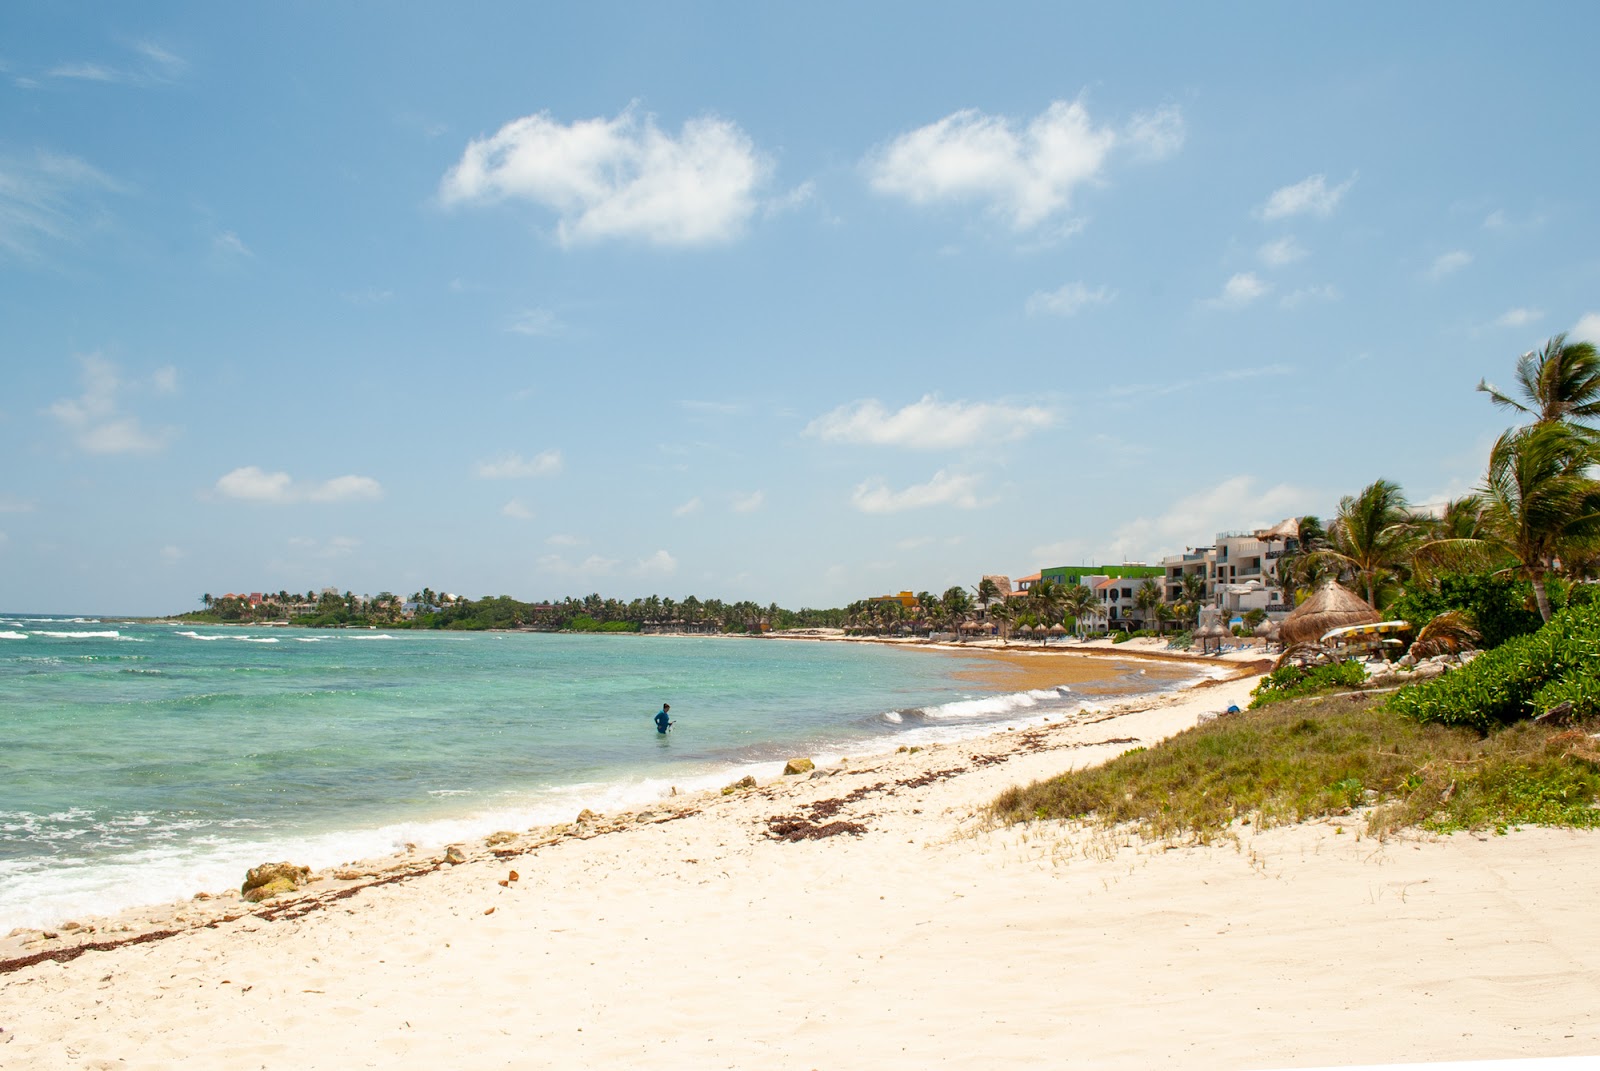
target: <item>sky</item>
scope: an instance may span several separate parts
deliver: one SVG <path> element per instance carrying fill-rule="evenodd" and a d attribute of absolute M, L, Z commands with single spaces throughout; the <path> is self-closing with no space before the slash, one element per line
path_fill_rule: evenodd
<path fill-rule="evenodd" d="M 1560 331 L 1600 340 L 1594 89 L 1574 42 L 1594 39 L 1600 10 L 1588 5 L 978 4 L 78 4 L 15 1 L 0 8 L 0 610 L 159 615 L 198 608 L 203 593 L 321 589 L 556 597 L 671 595 L 817 607 L 1065 565 L 1152 560 L 1304 512 L 1330 517 L 1340 498 L 1384 477 L 1422 504 L 1469 492 L 1508 416 L 1474 389 L 1481 378 L 1509 385 L 1516 358 Z"/>

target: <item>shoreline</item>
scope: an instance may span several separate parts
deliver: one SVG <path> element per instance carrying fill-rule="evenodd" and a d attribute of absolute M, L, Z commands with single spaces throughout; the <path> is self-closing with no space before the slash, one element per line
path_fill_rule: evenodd
<path fill-rule="evenodd" d="M 249 906 L 232 890 L 198 890 L 190 899 L 135 906 L 107 915 L 84 915 L 51 927 L 16 927 L 0 939 L 0 979 L 15 968 L 19 959 L 64 960 L 91 951 L 149 941 L 151 932 L 167 936 L 258 915 L 276 915 L 303 897 L 289 897 Z M 1075 713 L 1019 714 L 1016 725 L 997 725 L 985 731 L 925 745 L 899 745 L 895 751 L 867 751 L 818 761 L 823 776 L 857 772 L 867 765 L 908 763 L 913 755 L 1001 747 L 1013 736 L 1063 730 L 1073 725 L 1094 724 L 1165 707 L 1207 705 L 1212 687 L 1259 679 L 1245 667 L 1227 679 L 1201 678 L 1188 686 L 1105 698 L 1099 706 L 1090 705 L 1096 697 L 1083 692 L 1083 708 Z M 583 839 L 620 830 L 638 822 L 676 820 L 723 799 L 719 788 L 694 789 L 680 794 L 675 787 L 667 797 L 597 815 L 585 807 L 579 812 L 593 819 L 533 827 L 523 831 L 497 831 L 482 840 L 510 837 L 497 847 L 479 843 L 476 853 L 464 842 L 457 842 L 472 861 L 523 854 L 573 838 Z M 414 878 L 437 870 L 449 845 L 412 846 L 405 850 L 320 868 L 313 876 L 313 885 L 326 883 L 322 891 L 307 890 L 304 898 L 314 900 L 326 890 L 341 899 L 369 886 Z M 775 787 L 800 784 L 800 780 L 780 775 L 761 782 L 760 791 L 770 793 Z M 653 818 L 660 811 L 672 817 Z"/>
<path fill-rule="evenodd" d="M 126 911 L 140 912 L 178 903 L 197 892 L 226 897 L 225 883 L 239 880 L 247 867 L 284 857 L 326 871 L 345 866 L 353 859 L 377 860 L 412 842 L 426 850 L 508 829 L 517 830 L 567 820 L 581 810 L 616 811 L 648 807 L 669 792 L 697 792 L 751 775 L 764 779 L 781 770 L 786 756 L 805 755 L 820 763 L 859 759 L 900 746 L 924 747 L 970 740 L 1012 728 L 1025 730 L 1047 716 L 1059 717 L 1085 704 L 1149 697 L 1186 689 L 1209 675 L 1240 671 L 1238 666 L 1197 667 L 1173 660 L 1159 667 L 1149 660 L 1119 659 L 1113 672 L 1103 660 L 1063 657 L 1057 651 L 1022 654 L 995 647 L 916 646 L 904 648 L 962 661 L 935 671 L 949 683 L 945 698 L 926 710 L 881 707 L 879 731 L 854 740 L 821 740 L 755 748 L 748 754 L 728 754 L 720 765 L 639 773 L 586 783 L 528 784 L 520 795 L 472 795 L 464 805 L 442 800 L 428 809 L 373 814 L 368 823 L 344 823 L 295 832 L 267 829 L 247 837 L 254 845 L 219 840 L 212 848 L 184 849 L 159 866 L 133 859 L 62 869 L 59 880 L 30 879 L 39 888 L 1 916 L 0 937 L 11 931 L 55 932 L 68 921 L 105 931 L 100 923 Z M 256 635 L 264 630 L 225 630 L 232 636 Z"/>
<path fill-rule="evenodd" d="M 460 865 L 420 852 L 356 864 L 246 913 L 237 901 L 202 900 L 115 920 L 70 942 L 124 941 L 116 947 L 18 962 L 15 937 L 0 945 L 0 1042 L 8 1067 L 257 1067 L 264 1061 L 313 1068 L 420 1061 L 439 1066 L 538 1066 L 994 1067 L 1061 1058 L 1098 1066 L 1275 1066 L 1600 1052 L 1591 1006 L 1600 998 L 1600 938 L 1571 889 L 1600 863 L 1600 834 L 1538 829 L 1504 837 L 1398 838 L 1378 843 L 1336 823 L 1238 831 L 1238 842 L 1210 847 L 1143 843 L 1122 833 L 1060 824 L 995 828 L 984 811 L 1000 790 L 1154 743 L 1247 696 L 1252 674 L 951 744 L 848 760 L 744 790 L 677 796 L 648 807 L 465 845 Z"/>

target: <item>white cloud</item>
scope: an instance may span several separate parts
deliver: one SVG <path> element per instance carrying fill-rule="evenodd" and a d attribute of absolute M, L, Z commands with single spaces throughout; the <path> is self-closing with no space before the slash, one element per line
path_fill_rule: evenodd
<path fill-rule="evenodd" d="M 214 490 L 225 498 L 276 505 L 304 502 L 324 503 L 379 499 L 383 493 L 380 483 L 370 477 L 351 475 L 340 476 L 318 483 L 299 485 L 285 472 L 267 472 L 256 466 L 244 466 L 226 473 L 215 482 Z"/>
<path fill-rule="evenodd" d="M 682 517 L 691 515 L 700 511 L 703 505 L 702 500 L 698 497 L 694 497 L 675 508 L 673 512 L 675 516 Z"/>
<path fill-rule="evenodd" d="M 1031 315 L 1046 314 L 1069 317 L 1090 305 L 1106 304 L 1115 298 L 1115 292 L 1104 286 L 1091 289 L 1082 282 L 1071 282 L 1053 291 L 1039 291 L 1030 296 L 1026 305 L 1026 311 Z"/>
<path fill-rule="evenodd" d="M 225 231 L 216 235 L 213 239 L 213 246 L 216 252 L 249 258 L 254 256 L 253 251 L 248 248 L 235 232 Z"/>
<path fill-rule="evenodd" d="M 895 513 L 907 510 L 945 505 L 966 509 L 977 508 L 980 504 L 976 491 L 978 480 L 977 476 L 951 474 L 941 469 L 927 483 L 908 487 L 900 491 L 891 491 L 882 480 L 863 482 L 854 489 L 851 503 L 861 512 L 879 514 Z"/>
<path fill-rule="evenodd" d="M 558 546 L 577 546 L 582 545 L 584 541 L 577 537 L 569 534 L 559 534 L 551 534 L 545 541 L 547 545 Z"/>
<path fill-rule="evenodd" d="M 1314 301 L 1335 301 L 1341 297 L 1339 290 L 1331 284 L 1320 284 L 1297 289 L 1281 298 L 1279 303 L 1286 308 L 1294 308 L 1306 303 Z"/>
<path fill-rule="evenodd" d="M 135 42 L 128 46 L 136 55 L 131 66 L 115 66 L 93 61 L 60 63 L 46 71 L 46 76 L 51 78 L 145 87 L 169 84 L 185 71 L 186 62 L 180 57 L 163 47 L 151 42 Z"/>
<path fill-rule="evenodd" d="M 1307 256 L 1307 251 L 1299 245 L 1293 236 L 1286 236 L 1261 246 L 1257 253 L 1263 262 L 1272 267 L 1281 267 L 1297 261 Z"/>
<path fill-rule="evenodd" d="M 30 160 L 0 159 L 0 255 L 27 260 L 37 259 L 44 244 L 75 243 L 96 224 L 102 212 L 95 200 L 96 194 L 124 192 L 118 183 L 80 159 L 69 156 L 39 152 Z"/>
<path fill-rule="evenodd" d="M 178 386 L 177 369 L 169 365 L 158 368 L 151 375 L 151 386 L 158 394 L 171 394 L 176 393 Z"/>
<path fill-rule="evenodd" d="M 115 82 L 123 80 L 122 73 L 104 65 L 90 62 L 61 63 L 45 72 L 47 77 L 63 79 L 104 82 Z"/>
<path fill-rule="evenodd" d="M 1122 140 L 1146 157 L 1168 156 L 1182 145 L 1182 118 L 1175 108 L 1136 117 L 1124 134 L 1107 125 L 1095 126 L 1082 102 L 1053 101 L 1041 114 L 1023 124 L 1008 117 L 987 115 L 974 109 L 963 110 L 895 138 L 866 162 L 871 186 L 880 193 L 902 197 L 917 205 L 975 200 L 1019 230 L 1032 228 L 1067 209 L 1075 189 L 1098 178 L 1112 149 Z"/>
<path fill-rule="evenodd" d="M 826 441 L 900 446 L 923 449 L 959 447 L 990 440 L 1014 440 L 1051 425 L 1055 418 L 1049 410 L 1036 406 L 1014 406 L 1001 403 L 942 402 L 928 394 L 920 400 L 892 413 L 874 398 L 844 405 L 812 421 L 803 432 Z"/>
<path fill-rule="evenodd" d="M 1586 313 L 1569 333 L 1575 341 L 1586 341 L 1600 346 L 1600 313 Z"/>
<path fill-rule="evenodd" d="M 1152 518 L 1140 517 L 1117 528 L 1107 551 L 1119 560 L 1155 560 L 1158 555 L 1174 552 L 1178 546 L 1208 546 L 1218 532 L 1265 527 L 1316 508 L 1318 495 L 1286 483 L 1258 490 L 1252 476 L 1236 476 L 1175 501 L 1166 511 Z"/>
<path fill-rule="evenodd" d="M 1462 269 L 1474 262 L 1471 254 L 1463 250 L 1454 250 L 1442 254 L 1435 258 L 1428 272 L 1429 278 L 1438 279 Z"/>
<path fill-rule="evenodd" d="M 552 449 L 543 451 L 532 458 L 525 459 L 518 453 L 508 452 L 492 460 L 480 461 L 474 470 L 479 479 L 518 479 L 552 475 L 561 472 L 563 461 L 560 451 Z"/>
<path fill-rule="evenodd" d="M 730 508 L 736 513 L 750 513 L 760 509 L 764 502 L 764 492 L 758 490 L 745 495 L 735 496 Z"/>
<path fill-rule="evenodd" d="M 164 563 L 171 564 L 175 564 L 183 559 L 187 556 L 185 551 L 174 545 L 166 545 L 161 548 L 160 555 Z"/>
<path fill-rule="evenodd" d="M 1509 310 L 1496 319 L 1495 324 L 1502 327 L 1520 327 L 1534 322 L 1542 318 L 1544 314 L 1542 310 L 1523 307 L 1517 307 Z"/>
<path fill-rule="evenodd" d="M 502 515 L 517 520 L 528 520 L 533 519 L 535 515 L 533 511 L 519 500 L 513 499 L 505 503 L 501 510 Z"/>
<path fill-rule="evenodd" d="M 330 559 L 346 557 L 353 553 L 361 544 L 360 540 L 352 537 L 336 536 L 324 542 L 308 537 L 297 536 L 288 538 L 288 544 L 297 550 L 306 552 L 317 558 Z"/>
<path fill-rule="evenodd" d="M 668 551 L 662 549 L 647 558 L 637 561 L 633 570 L 635 575 L 650 577 L 667 577 L 675 574 L 678 568 L 678 563 Z"/>
<path fill-rule="evenodd" d="M 611 575 L 620 563 L 619 560 L 606 558 L 599 555 L 591 555 L 581 562 L 573 563 L 561 556 L 552 554 L 540 557 L 536 563 L 539 568 L 547 572 L 562 576 L 592 578 Z"/>
<path fill-rule="evenodd" d="M 33 513 L 36 509 L 36 503 L 30 500 L 25 500 L 7 495 L 0 495 L 0 513 Z"/>
<path fill-rule="evenodd" d="M 1259 279 L 1253 272 L 1236 273 L 1226 282 L 1220 295 L 1208 300 L 1207 304 L 1215 308 L 1238 308 L 1248 305 L 1263 296 L 1270 290 L 1270 286 Z"/>
<path fill-rule="evenodd" d="M 551 337 L 559 334 L 564 327 L 552 311 L 540 308 L 525 310 L 518 314 L 512 321 L 508 329 L 512 332 L 534 337 Z"/>
<path fill-rule="evenodd" d="M 771 168 L 737 124 L 707 115 L 687 121 L 676 138 L 658 128 L 653 117 L 630 108 L 614 119 L 598 118 L 561 125 L 546 112 L 513 120 L 491 137 L 473 140 L 441 182 L 440 197 L 446 205 L 521 200 L 544 206 L 558 215 L 557 236 L 564 246 L 611 239 L 638 239 L 662 245 L 695 245 L 730 241 L 739 236 L 756 208 L 758 190 Z"/>
<path fill-rule="evenodd" d="M 1263 220 L 1272 220 L 1302 214 L 1309 214 L 1325 217 L 1330 214 L 1355 181 L 1354 176 L 1337 186 L 1328 188 L 1325 175 L 1316 174 L 1298 183 L 1275 190 L 1257 212 Z"/>
<path fill-rule="evenodd" d="M 1125 132 L 1125 138 L 1144 159 L 1161 160 L 1176 154 L 1182 147 L 1187 134 L 1180 110 L 1170 106 L 1151 113 L 1136 114 Z"/>
<path fill-rule="evenodd" d="M 121 396 L 130 387 L 137 389 L 142 385 L 124 381 L 113 364 L 95 353 L 80 358 L 83 393 L 77 397 L 57 400 L 47 410 L 72 437 L 79 449 L 92 454 L 115 454 L 159 451 L 165 447 L 176 432 L 170 428 L 152 430 L 145 428 L 136 416 L 124 411 Z M 163 394 L 175 385 L 175 372 L 168 367 L 155 372 L 151 386 Z"/>

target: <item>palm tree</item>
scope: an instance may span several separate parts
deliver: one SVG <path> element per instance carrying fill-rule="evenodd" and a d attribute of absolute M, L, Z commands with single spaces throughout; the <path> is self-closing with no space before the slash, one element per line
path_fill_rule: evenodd
<path fill-rule="evenodd" d="M 940 600 L 943 613 L 959 642 L 960 636 L 960 627 L 973 607 L 972 599 L 964 587 L 957 585 L 946 590 Z"/>
<path fill-rule="evenodd" d="M 1049 579 L 1042 579 L 1030 587 L 1029 599 L 1041 623 L 1048 627 L 1059 622 L 1062 609 L 1068 597 L 1062 585 Z"/>
<path fill-rule="evenodd" d="M 1593 344 L 1586 342 L 1567 343 L 1566 334 L 1558 334 L 1547 341 L 1542 351 L 1528 351 L 1518 359 L 1516 370 L 1517 391 L 1523 401 L 1517 401 L 1481 379 L 1477 389 L 1488 394 L 1494 404 L 1533 417 L 1535 423 L 1564 422 L 1580 426 L 1600 416 L 1600 359 Z M 1594 439 L 1596 433 L 1585 427 L 1583 433 Z"/>
<path fill-rule="evenodd" d="M 1007 599 L 1002 598 L 998 603 L 988 609 L 989 617 L 997 623 L 1000 641 L 1003 646 L 1008 637 L 1010 626 L 1016 615 L 1016 610 Z"/>
<path fill-rule="evenodd" d="M 1079 581 L 1065 586 L 1061 593 L 1061 605 L 1066 615 L 1074 618 L 1075 624 L 1087 616 L 1093 616 L 1099 613 L 1100 607 L 1094 591 Z"/>
<path fill-rule="evenodd" d="M 1153 619 L 1156 620 L 1158 635 L 1160 630 L 1160 622 L 1155 613 L 1156 608 L 1164 603 L 1160 585 L 1156 581 L 1148 579 L 1136 590 L 1134 597 L 1134 605 L 1140 612 L 1142 621 L 1147 623 Z"/>
<path fill-rule="evenodd" d="M 1536 423 L 1504 433 L 1493 447 L 1481 495 L 1483 507 L 1479 537 L 1436 540 L 1418 550 L 1419 563 L 1428 568 L 1449 568 L 1467 562 L 1493 566 L 1511 560 L 1508 568 L 1529 579 L 1542 618 L 1548 623 L 1552 612 L 1544 581 L 1566 557 L 1577 558 L 1592 552 L 1600 540 L 1600 484 L 1588 475 L 1596 459 L 1596 448 L 1591 435 L 1562 421 Z"/>
<path fill-rule="evenodd" d="M 1407 566 L 1417 542 L 1418 526 L 1398 485 L 1380 478 L 1355 496 L 1345 496 L 1340 501 L 1338 514 L 1328 532 L 1328 548 L 1317 553 L 1341 564 L 1365 590 L 1367 603 L 1377 609 L 1379 592 L 1384 584 L 1400 576 Z"/>

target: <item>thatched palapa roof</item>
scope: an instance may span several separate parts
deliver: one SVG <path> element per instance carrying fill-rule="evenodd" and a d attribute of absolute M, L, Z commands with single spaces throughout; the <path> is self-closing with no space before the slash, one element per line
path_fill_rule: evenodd
<path fill-rule="evenodd" d="M 1279 639 L 1287 646 L 1298 643 L 1315 642 L 1329 629 L 1355 625 L 1377 623 L 1382 616 L 1361 598 L 1330 580 L 1282 621 L 1279 630 Z"/>

